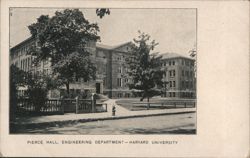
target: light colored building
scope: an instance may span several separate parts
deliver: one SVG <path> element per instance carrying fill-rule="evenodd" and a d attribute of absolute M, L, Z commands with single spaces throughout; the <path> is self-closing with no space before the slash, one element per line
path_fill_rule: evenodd
<path fill-rule="evenodd" d="M 195 61 L 194 59 L 174 53 L 165 53 L 163 54 L 162 55 L 162 61 L 161 65 L 165 72 L 163 80 L 165 84 L 163 89 L 164 93 L 162 95 L 163 97 L 178 98 L 195 98 L 196 96 L 196 87 L 195 68 L 195 64 L 194 66 Z"/>

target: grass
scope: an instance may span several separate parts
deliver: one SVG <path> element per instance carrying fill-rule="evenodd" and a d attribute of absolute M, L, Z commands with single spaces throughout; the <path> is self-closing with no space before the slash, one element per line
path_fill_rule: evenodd
<path fill-rule="evenodd" d="M 186 102 L 186 107 L 194 107 L 192 103 L 197 101 L 194 99 L 177 99 L 157 98 L 153 98 L 148 102 L 150 102 L 150 106 L 149 110 L 158 109 L 162 109 L 179 108 L 184 108 Z M 126 99 L 119 99 L 115 102 L 119 105 L 131 111 L 134 111 L 147 110 L 147 103 L 146 98 L 144 101 L 140 102 L 140 98 L 130 98 Z M 161 104 L 164 103 L 164 105 Z"/>

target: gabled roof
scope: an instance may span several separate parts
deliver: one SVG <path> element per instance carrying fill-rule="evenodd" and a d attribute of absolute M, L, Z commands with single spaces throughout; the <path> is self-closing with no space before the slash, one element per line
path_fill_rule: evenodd
<path fill-rule="evenodd" d="M 96 43 L 96 47 L 99 48 L 110 50 L 114 48 L 111 46 L 98 43 Z"/>
<path fill-rule="evenodd" d="M 112 50 L 119 48 L 123 46 L 132 43 L 130 42 L 125 42 L 127 43 L 123 43 L 118 45 L 113 46 L 105 45 L 100 43 L 96 43 L 96 47 L 99 48 L 103 49 Z"/>
<path fill-rule="evenodd" d="M 162 56 L 162 59 L 178 58 L 184 58 L 192 60 L 194 60 L 194 59 L 188 56 L 186 56 L 176 53 L 165 53 L 161 54 L 158 54 Z"/>

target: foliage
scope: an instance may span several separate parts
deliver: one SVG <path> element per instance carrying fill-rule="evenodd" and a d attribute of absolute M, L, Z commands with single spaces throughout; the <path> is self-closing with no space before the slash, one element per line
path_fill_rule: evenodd
<path fill-rule="evenodd" d="M 41 15 L 37 20 L 37 22 L 32 24 L 28 27 L 32 36 L 38 40 L 37 45 L 31 49 L 30 54 L 36 56 L 35 63 L 45 60 L 50 59 L 52 66 L 53 75 L 62 83 L 66 85 L 68 94 L 69 92 L 69 84 L 77 78 L 84 78 L 86 81 L 95 78 L 95 73 L 96 69 L 94 65 L 89 58 L 90 56 L 89 50 L 87 45 L 100 39 L 98 35 L 99 29 L 98 25 L 95 23 L 90 23 L 84 16 L 82 12 L 77 9 L 66 9 L 63 11 L 56 11 L 54 16 L 50 17 L 47 15 Z"/>
<path fill-rule="evenodd" d="M 101 18 L 105 16 L 105 14 L 109 15 L 110 14 L 110 10 L 107 8 L 99 8 L 101 9 L 96 9 L 96 13 L 98 17 L 99 16 Z"/>
<path fill-rule="evenodd" d="M 150 37 L 148 34 L 142 33 L 139 30 L 139 34 L 138 39 L 134 39 L 134 45 L 132 49 L 132 56 L 131 58 L 127 60 L 129 67 L 130 71 L 128 73 L 130 77 L 131 77 L 133 82 L 129 86 L 130 89 L 134 89 L 141 92 L 142 96 L 141 101 L 145 98 L 149 99 L 149 98 L 159 94 L 161 93 L 157 88 L 157 86 L 162 86 L 162 81 L 163 73 L 164 73 L 161 69 L 161 57 L 154 53 L 150 53 L 155 47 L 158 43 L 154 42 L 156 40 L 150 41 Z"/>
<path fill-rule="evenodd" d="M 49 76 L 33 74 L 32 76 L 30 73 L 30 77 L 28 79 L 27 89 L 26 94 L 30 101 L 30 105 L 31 104 L 35 106 L 35 110 L 38 112 L 40 111 L 41 107 L 45 106 L 45 103 L 47 100 L 48 91 L 56 88 L 61 83 L 59 83 L 55 80 Z"/>
<path fill-rule="evenodd" d="M 10 68 L 10 117 L 12 120 L 15 116 L 16 109 L 18 96 L 18 87 L 24 87 L 27 83 L 28 74 L 22 70 L 20 70 L 17 66 L 13 65 L 11 65 Z"/>

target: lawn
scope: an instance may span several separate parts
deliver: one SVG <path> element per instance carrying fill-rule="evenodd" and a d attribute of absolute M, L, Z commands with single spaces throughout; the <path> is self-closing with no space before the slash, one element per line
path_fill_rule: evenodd
<path fill-rule="evenodd" d="M 157 109 L 161 109 L 180 108 L 188 108 L 195 107 L 196 103 L 196 100 L 194 99 L 175 99 L 157 98 L 153 98 L 151 99 L 150 100 L 150 110 Z M 147 110 L 147 103 L 146 98 L 144 101 L 140 102 L 140 98 L 130 98 L 126 99 L 122 98 L 124 99 L 117 99 L 116 102 L 119 105 L 127 109 L 132 111 Z"/>

